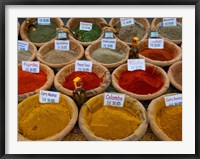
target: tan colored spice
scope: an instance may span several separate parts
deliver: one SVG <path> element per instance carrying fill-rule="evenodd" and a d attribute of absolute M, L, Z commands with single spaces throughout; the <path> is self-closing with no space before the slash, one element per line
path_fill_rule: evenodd
<path fill-rule="evenodd" d="M 31 58 L 32 54 L 31 52 L 27 51 L 22 51 L 18 50 L 18 64 L 22 62 L 22 61 L 26 61 Z"/>

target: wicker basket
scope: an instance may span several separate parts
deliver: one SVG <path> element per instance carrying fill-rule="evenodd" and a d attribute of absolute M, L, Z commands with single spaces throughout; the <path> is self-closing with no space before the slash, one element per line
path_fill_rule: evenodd
<path fill-rule="evenodd" d="M 163 19 L 161 18 L 154 18 L 151 23 L 151 28 L 153 29 L 157 29 L 158 26 L 162 25 Z M 176 40 L 166 38 L 159 34 L 159 37 L 163 38 L 172 42 L 176 44 L 181 44 L 182 43 L 182 39 Z M 178 23 L 182 26 L 182 18 L 176 18 Z"/>
<path fill-rule="evenodd" d="M 62 98 L 66 100 L 68 105 L 68 107 L 71 113 L 71 119 L 67 126 L 60 132 L 54 135 L 40 140 L 41 141 L 58 141 L 63 139 L 73 128 L 76 123 L 78 116 L 78 110 L 76 105 L 74 101 L 69 97 L 65 95 L 61 94 L 60 93 L 60 98 Z M 35 100 L 39 100 L 39 95 L 37 94 L 33 96 L 26 99 L 18 105 L 18 111 L 19 111 L 18 113 L 20 114 L 20 110 L 27 106 L 26 103 L 31 100 L 33 101 Z M 18 133 L 18 140 L 21 141 L 31 141 L 31 139 L 29 139 L 23 136 L 22 134 Z M 34 106 L 33 104 L 32 106 Z M 30 108 L 30 105 L 29 106 Z"/>
<path fill-rule="evenodd" d="M 101 30 L 101 24 L 99 23 L 103 23 L 107 24 L 107 22 L 102 18 L 70 18 L 67 22 L 66 26 L 72 30 L 76 30 L 75 29 L 80 23 L 81 22 L 85 22 L 92 23 L 96 24 Z M 92 43 L 93 42 L 95 41 L 88 42 L 84 42 L 78 41 L 85 47 L 86 47 Z M 102 33 L 101 35 L 97 40 L 101 38 L 103 35 Z M 78 40 L 74 38 L 72 38 L 75 40 Z"/>
<path fill-rule="evenodd" d="M 32 92 L 30 92 L 23 94 L 18 95 L 18 102 L 20 102 L 24 100 L 26 98 L 35 94 L 39 93 L 40 90 L 46 90 L 50 89 L 53 84 L 54 78 L 54 73 L 52 69 L 45 65 L 40 63 L 40 69 L 44 71 L 45 73 L 46 71 L 47 76 L 47 80 L 45 84 L 40 88 L 39 88 Z M 22 69 L 22 65 L 20 64 L 18 64 L 18 69 Z"/>
<path fill-rule="evenodd" d="M 105 91 L 109 85 L 111 81 L 111 79 L 110 72 L 104 67 L 98 64 L 93 63 L 92 70 L 99 78 L 102 78 L 103 76 L 103 81 L 100 86 L 92 90 L 90 90 L 86 91 L 87 95 L 87 97 L 91 97 L 96 95 Z M 70 90 L 64 87 L 63 86 L 62 84 L 65 80 L 66 76 L 67 76 L 73 72 L 75 72 L 75 63 L 73 63 L 71 64 L 66 66 L 59 71 L 56 75 L 54 81 L 54 85 L 57 90 L 67 95 L 72 97 L 73 95 L 73 90 Z"/>
<path fill-rule="evenodd" d="M 18 21 L 17 25 L 18 29 L 18 37 L 20 33 L 20 23 Z"/>
<path fill-rule="evenodd" d="M 27 29 L 29 25 L 37 21 L 37 18 L 28 18 L 27 20 L 31 23 L 27 24 L 26 20 L 22 23 L 20 33 L 22 40 L 28 41 L 31 42 L 28 36 L 28 33 L 26 27 Z M 64 25 L 62 20 L 59 18 L 51 18 L 51 21 L 56 22 L 59 28 L 60 27 Z M 39 48 L 40 47 L 46 43 L 33 43 L 35 46 Z M 58 37 L 56 35 L 55 38 L 51 39 L 54 40 Z"/>
<path fill-rule="evenodd" d="M 182 61 L 180 61 L 176 63 L 169 67 L 168 74 L 168 76 L 172 85 L 180 91 L 182 92 L 182 65 Z M 181 76 L 181 80 L 181 81 L 178 81 L 174 78 L 177 76 Z M 180 74 L 181 72 L 181 75 Z"/>
<path fill-rule="evenodd" d="M 140 58 L 144 58 L 146 62 L 151 63 L 158 66 L 162 67 L 169 66 L 181 60 L 182 58 L 182 51 L 180 47 L 173 43 L 167 40 L 164 40 L 164 49 L 165 49 L 171 53 L 172 55 L 173 53 L 174 58 L 172 60 L 166 61 L 160 61 L 151 59 L 140 54 Z M 140 53 L 141 52 L 144 50 L 149 49 L 148 46 L 148 40 L 142 40 L 144 41 L 140 41 L 138 45 L 140 49 Z"/>
<path fill-rule="evenodd" d="M 79 116 L 78 123 L 79 121 L 79 126 L 82 132 L 87 139 L 87 140 L 98 141 L 103 141 L 108 140 L 101 137 L 96 136 L 92 131 L 88 123 L 89 118 L 88 118 L 91 113 L 93 108 L 98 107 L 102 107 L 104 103 L 104 93 L 103 93 L 94 97 L 89 100 L 82 106 L 80 111 Z M 125 95 L 124 107 L 128 108 L 137 114 L 140 118 L 142 122 L 134 132 L 134 133 L 126 137 L 121 139 L 116 139 L 119 141 L 131 141 L 136 140 L 134 141 L 141 139 L 145 133 L 147 129 L 148 124 L 146 115 L 146 111 L 142 104 L 140 102 L 133 98 L 127 95 Z"/>
<path fill-rule="evenodd" d="M 135 23 L 142 25 L 145 29 L 145 31 L 146 29 L 145 34 L 142 39 L 139 39 L 140 41 L 146 39 L 147 39 L 148 35 L 148 29 L 150 28 L 150 24 L 148 20 L 145 18 L 134 18 Z M 119 22 L 120 24 L 120 18 L 111 18 L 110 23 L 109 21 L 109 25 L 114 26 L 116 26 Z M 132 44 L 131 42 L 126 42 L 126 45 L 127 43 L 130 47 Z M 116 34 L 115 37 L 119 38 Z"/>
<path fill-rule="evenodd" d="M 154 75 L 155 75 L 159 76 L 162 80 L 164 84 L 163 85 L 159 91 L 155 93 L 151 94 L 143 95 L 133 93 L 125 90 L 119 86 L 119 79 L 122 73 L 127 70 L 127 64 L 124 64 L 120 66 L 116 69 L 114 71 L 112 74 L 112 84 L 115 89 L 119 92 L 124 93 L 132 97 L 142 101 L 143 100 L 150 100 L 155 98 L 165 93 L 169 87 L 170 84 L 168 76 L 163 69 L 157 66 L 153 65 L 149 63 L 146 63 L 146 70 L 148 69 L 153 70 L 152 73 Z M 136 85 L 138 84 L 136 83 L 135 83 Z"/>

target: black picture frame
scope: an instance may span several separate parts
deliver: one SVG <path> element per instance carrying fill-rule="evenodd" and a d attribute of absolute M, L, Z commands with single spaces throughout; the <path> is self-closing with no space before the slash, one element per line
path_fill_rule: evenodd
<path fill-rule="evenodd" d="M 1 11 L 0 20 L 1 23 L 0 28 L 0 46 L 1 50 L 0 57 L 0 64 L 1 68 L 0 75 L 1 82 L 0 83 L 0 96 L 1 100 L 0 113 L 0 156 L 2 159 L 33 158 L 39 158 L 37 159 L 44 158 L 141 158 L 139 159 L 146 158 L 163 158 L 167 159 L 168 158 L 172 159 L 173 158 L 180 159 L 184 158 L 193 159 L 200 158 L 200 149 L 199 145 L 200 141 L 200 134 L 199 117 L 200 111 L 199 107 L 200 101 L 198 97 L 200 88 L 199 87 L 199 76 L 200 66 L 199 62 L 200 42 L 199 37 L 200 39 L 200 0 L 165 0 L 161 1 L 157 0 L 125 0 L 121 1 L 117 0 L 113 1 L 109 0 L 94 0 L 96 1 L 88 0 L 55 0 L 31 0 L 33 1 L 25 0 L 1 0 L 0 11 Z M 88 155 L 77 155 L 73 154 L 65 155 L 48 155 L 32 154 L 28 155 L 18 154 L 20 155 L 12 154 L 5 154 L 5 106 L 6 108 L 5 101 L 6 98 L 5 93 L 5 70 L 6 72 L 5 63 L 6 60 L 5 57 L 5 7 L 8 5 L 61 5 L 66 5 L 195 5 L 195 64 L 195 97 L 196 95 L 195 102 L 195 140 L 196 138 L 195 145 L 195 154 L 183 154 L 179 155 L 173 154 L 164 154 L 160 155 L 154 154 L 145 154 L 136 155 L 138 154 L 128 155 L 115 155 L 117 154 L 109 155 L 102 154 Z"/>

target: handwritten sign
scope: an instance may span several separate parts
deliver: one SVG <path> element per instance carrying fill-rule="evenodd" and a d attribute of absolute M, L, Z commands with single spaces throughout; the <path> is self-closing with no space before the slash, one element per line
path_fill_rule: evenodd
<path fill-rule="evenodd" d="M 177 25 L 176 20 L 176 18 L 163 18 L 163 26 L 176 26 Z"/>
<path fill-rule="evenodd" d="M 75 65 L 75 71 L 92 72 L 92 61 L 78 60 L 76 60 Z"/>
<path fill-rule="evenodd" d="M 166 106 L 171 106 L 182 105 L 182 94 L 177 94 L 179 95 L 165 96 L 165 102 Z"/>
<path fill-rule="evenodd" d="M 110 39 L 102 38 L 101 43 L 101 48 L 107 48 L 112 49 L 116 49 L 116 39 Z"/>
<path fill-rule="evenodd" d="M 125 26 L 131 25 L 134 24 L 134 19 L 132 18 L 120 18 L 120 22 L 122 27 Z"/>
<path fill-rule="evenodd" d="M 29 43 L 24 41 L 18 40 L 18 50 L 23 51 L 28 51 L 29 49 Z"/>
<path fill-rule="evenodd" d="M 58 92 L 48 91 L 40 90 L 39 98 L 39 102 L 42 103 L 59 103 L 60 95 L 60 93 Z"/>
<path fill-rule="evenodd" d="M 114 93 L 104 93 L 104 106 L 112 106 L 123 107 L 124 103 L 125 95 L 124 94 Z"/>
<path fill-rule="evenodd" d="M 80 22 L 79 30 L 83 30 L 88 31 L 92 30 L 92 23 L 82 22 Z"/>
<path fill-rule="evenodd" d="M 70 41 L 68 40 L 54 40 L 54 46 L 55 50 L 66 50 L 64 51 L 70 50 Z"/>
<path fill-rule="evenodd" d="M 141 70 L 145 70 L 146 69 L 145 64 L 145 60 L 143 59 L 128 59 L 128 71 Z"/>
<path fill-rule="evenodd" d="M 38 61 L 22 61 L 22 70 L 25 71 L 33 73 L 39 73 L 40 69 L 40 65 Z"/>
<path fill-rule="evenodd" d="M 50 18 L 38 18 L 38 24 L 41 25 L 50 25 Z"/>
<path fill-rule="evenodd" d="M 160 39 L 153 39 L 149 38 L 148 41 L 148 48 L 155 49 L 163 49 L 164 47 L 164 39 L 158 38 Z"/>

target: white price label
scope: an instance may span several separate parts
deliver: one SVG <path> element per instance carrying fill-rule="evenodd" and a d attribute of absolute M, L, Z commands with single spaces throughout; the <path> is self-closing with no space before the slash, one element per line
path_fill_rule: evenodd
<path fill-rule="evenodd" d="M 22 61 L 22 70 L 25 71 L 33 73 L 39 73 L 40 71 L 40 65 L 38 61 Z"/>
<path fill-rule="evenodd" d="M 104 106 L 109 106 L 107 105 L 112 106 L 114 106 L 123 107 L 124 103 L 125 95 L 124 94 L 114 93 L 104 93 Z"/>
<path fill-rule="evenodd" d="M 23 51 L 28 51 L 29 49 L 29 43 L 24 41 L 18 40 L 18 50 Z"/>
<path fill-rule="evenodd" d="M 149 38 L 148 41 L 148 48 L 155 49 L 163 49 L 164 47 L 164 39 L 153 39 Z"/>
<path fill-rule="evenodd" d="M 58 39 L 65 39 L 63 38 L 67 39 L 67 33 L 58 33 L 57 37 L 58 35 Z"/>
<path fill-rule="evenodd" d="M 141 70 L 145 70 L 146 69 L 145 64 L 145 60 L 143 59 L 128 59 L 128 71 Z"/>
<path fill-rule="evenodd" d="M 182 105 L 182 94 L 177 94 L 179 95 L 165 96 L 165 102 L 166 106 L 171 106 Z"/>
<path fill-rule="evenodd" d="M 68 40 L 54 40 L 55 47 L 54 45 L 55 49 L 56 50 L 66 50 L 64 51 L 70 50 L 70 41 Z"/>
<path fill-rule="evenodd" d="M 39 101 L 41 103 L 59 103 L 60 95 L 60 93 L 58 92 L 48 91 L 40 90 Z"/>
<path fill-rule="evenodd" d="M 76 60 L 75 65 L 75 71 L 90 72 L 92 72 L 92 61 L 78 60 Z"/>
<path fill-rule="evenodd" d="M 134 19 L 132 18 L 120 18 L 120 22 L 122 27 L 125 26 L 131 25 L 134 24 Z"/>
<path fill-rule="evenodd" d="M 113 38 L 113 32 L 105 32 L 105 38 Z"/>
<path fill-rule="evenodd" d="M 38 24 L 41 25 L 50 25 L 50 18 L 38 18 Z"/>
<path fill-rule="evenodd" d="M 88 31 L 92 30 L 92 23 L 82 22 L 80 22 L 79 30 L 83 30 Z"/>
<path fill-rule="evenodd" d="M 102 38 L 101 43 L 101 48 L 107 48 L 112 49 L 116 49 L 116 39 L 108 39 Z"/>
<path fill-rule="evenodd" d="M 163 18 L 163 26 L 176 26 L 177 25 L 176 20 L 176 18 Z"/>

